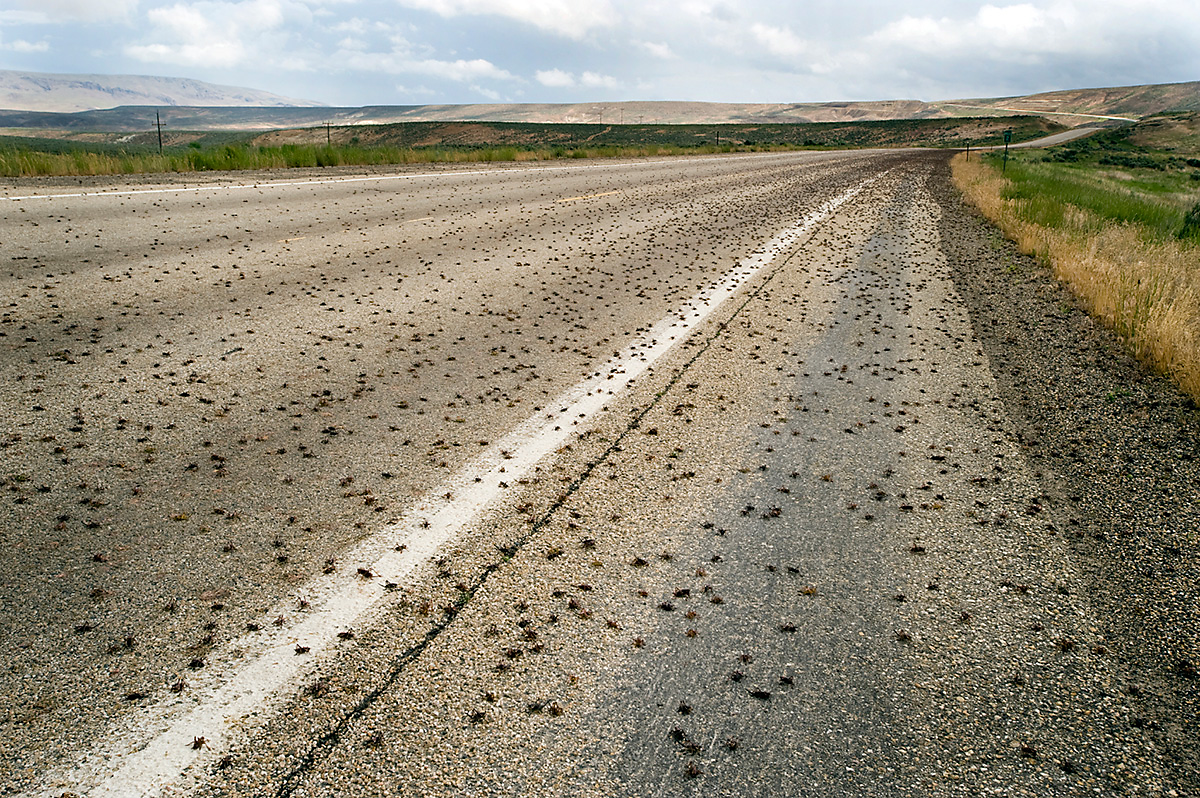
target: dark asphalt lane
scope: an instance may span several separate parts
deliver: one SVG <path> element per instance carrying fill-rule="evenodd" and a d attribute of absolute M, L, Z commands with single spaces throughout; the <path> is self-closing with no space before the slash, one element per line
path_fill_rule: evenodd
<path fill-rule="evenodd" d="M 744 312 L 749 327 L 770 332 L 773 345 L 742 352 L 748 363 L 766 362 L 751 382 L 772 387 L 774 406 L 756 435 L 746 475 L 734 474 L 712 494 L 711 514 L 675 577 L 688 595 L 656 616 L 641 663 L 623 675 L 600 706 L 625 738 L 615 749 L 614 772 L 630 795 L 810 795 L 1073 794 L 1092 786 L 1107 794 L 1138 790 L 1124 764 L 1145 750 L 1143 735 L 1127 726 L 1113 667 L 1087 650 L 1095 631 L 1063 555 L 1040 512 L 1038 490 L 1003 429 L 995 390 L 928 224 L 937 212 L 923 185 L 929 174 L 918 167 L 877 192 L 873 207 L 843 213 L 837 241 L 801 251 L 790 265 L 803 281 L 780 274 Z M 805 311 L 779 324 L 790 299 Z M 713 377 L 700 360 L 688 378 Z"/>

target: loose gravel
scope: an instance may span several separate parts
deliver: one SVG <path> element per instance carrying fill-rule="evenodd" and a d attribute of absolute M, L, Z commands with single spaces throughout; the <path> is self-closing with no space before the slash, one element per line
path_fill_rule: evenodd
<path fill-rule="evenodd" d="M 782 181 L 757 195 L 761 216 L 786 221 L 883 165 L 896 167 L 680 346 L 587 430 L 386 599 L 377 615 L 348 632 L 335 654 L 314 656 L 304 686 L 231 729 L 235 741 L 183 784 L 201 795 L 878 795 L 882 796 L 1195 794 L 1197 789 L 1197 453 L 1200 413 L 1165 381 L 1147 375 L 1032 261 L 1019 255 L 952 193 L 944 155 L 932 152 L 822 169 L 805 181 Z M 175 679 L 187 653 L 170 639 L 216 617 L 218 633 L 253 620 L 264 598 L 288 595 L 288 574 L 314 570 L 379 515 L 362 497 L 384 496 L 399 477 L 344 482 L 366 436 L 328 435 L 314 450 L 346 448 L 336 467 L 305 473 L 306 458 L 287 453 L 295 478 L 356 506 L 309 519 L 304 533 L 272 511 L 203 499 L 204 537 L 169 544 L 203 559 L 214 556 L 213 526 L 238 531 L 241 579 L 211 586 L 195 579 L 162 630 L 140 621 L 134 648 L 73 658 L 64 652 L 91 633 L 67 629 L 64 619 L 90 607 L 89 625 L 109 631 L 139 614 L 127 568 L 144 557 L 138 535 L 102 551 L 64 538 L 76 577 L 55 583 L 45 571 L 56 555 L 29 547 L 16 559 L 39 569 L 35 586 L 108 584 L 118 594 L 65 597 L 55 617 L 57 637 L 19 631 L 10 682 L 37 686 L 9 713 L 6 790 L 27 785 L 37 767 L 72 757 L 81 740 L 131 712 L 121 692 Z M 90 731 L 46 741 L 46 721 L 70 711 L 54 697 L 46 664 L 61 661 L 72 686 L 94 680 L 104 700 L 87 710 Z M 747 219 L 693 219 L 654 251 L 664 266 L 687 236 L 707 232 L 722 252 L 738 250 Z M 211 491 L 252 477 L 247 441 L 218 440 L 224 457 L 194 474 Z M 355 396 L 313 397 L 313 413 L 372 410 L 390 381 L 380 375 Z M 110 482 L 77 485 L 84 520 L 113 514 L 97 487 L 130 489 L 137 479 L 115 471 Z M 682 289 L 664 275 L 644 275 L 640 301 L 667 306 Z M 23 480 L 7 484 L 15 517 L 28 502 L 47 521 L 52 508 Z M 410 464 L 414 472 L 463 459 L 430 438 Z M 588 234 L 573 254 L 604 275 L 611 247 Z M 6 446 L 14 464 L 39 452 L 28 434 Z M 161 574 L 148 585 L 156 608 L 172 590 Z M 473 437 L 490 436 L 476 414 L 458 408 Z M 551 373 L 564 381 L 586 348 Z M 275 561 L 264 585 L 252 564 Z M 419 492 L 420 476 L 403 475 L 406 491 Z M 103 434 L 89 432 L 88 446 L 104 450 Z M 556 354 L 526 337 L 545 362 Z"/>
<path fill-rule="evenodd" d="M 1047 265 L 1022 255 L 991 226 L 963 206 L 950 187 L 948 173 L 940 167 L 933 185 L 943 209 L 941 228 L 955 283 L 969 308 L 975 333 L 990 360 L 1003 404 L 1006 432 L 1017 441 L 1041 488 L 1064 521 L 1059 531 L 1081 576 L 1081 586 L 1100 625 L 1095 639 L 1122 674 L 1118 688 L 1131 704 L 1130 725 L 1143 730 L 1165 762 L 1169 789 L 1181 795 L 1200 793 L 1200 565 L 1200 414 L 1194 401 L 1166 379 L 1150 374 L 1128 353 L 1119 338 L 1088 316 L 1068 290 L 1054 279 Z"/>

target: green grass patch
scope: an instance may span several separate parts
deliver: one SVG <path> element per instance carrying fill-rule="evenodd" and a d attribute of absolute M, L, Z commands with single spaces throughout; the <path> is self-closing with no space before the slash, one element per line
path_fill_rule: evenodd
<path fill-rule="evenodd" d="M 1012 181 L 1003 198 L 1024 200 L 1021 214 L 1029 221 L 1053 227 L 1061 226 L 1069 205 L 1093 212 L 1099 219 L 1141 225 L 1155 238 L 1162 239 L 1175 236 L 1183 224 L 1186 208 L 1165 197 L 1161 187 L 1152 183 L 1149 187 L 1125 181 L 1097 171 L 1044 163 L 1015 161 L 1010 159 L 1006 175 Z"/>
<path fill-rule="evenodd" d="M 1131 140 L 1132 127 L 1125 129 L 1108 131 L 1058 147 L 1046 153 L 1031 151 L 1010 152 L 1006 175 L 1011 182 L 1003 194 L 1005 199 L 1021 200 L 1016 206 L 1023 219 L 1050 227 L 1063 226 L 1072 206 L 1090 212 L 1096 226 L 1111 222 L 1137 226 L 1149 239 L 1161 241 L 1186 235 L 1200 222 L 1187 223 L 1188 214 L 1200 197 L 1200 161 L 1193 165 L 1186 159 L 1136 145 Z M 988 156 L 994 166 L 1000 167 L 1002 156 L 997 152 Z"/>

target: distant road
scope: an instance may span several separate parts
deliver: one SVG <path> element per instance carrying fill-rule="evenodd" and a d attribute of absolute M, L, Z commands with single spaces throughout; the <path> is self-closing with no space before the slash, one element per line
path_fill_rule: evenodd
<path fill-rule="evenodd" d="M 1054 146 L 1091 135 L 1102 129 L 1097 127 L 1082 126 L 1073 129 L 1039 139 L 1009 145 L 1013 148 L 1038 148 Z"/>
<path fill-rule="evenodd" d="M 954 107 L 992 111 L 999 110 L 1025 114 L 1038 115 L 1065 116 L 1118 121 L 1137 122 L 1139 118 L 1135 118 L 1068 112 L 1061 112 L 993 106 L 982 106 L 951 103 L 937 103 L 944 107 Z"/>
<path fill-rule="evenodd" d="M 1028 148 L 1041 148 L 1054 146 L 1091 135 L 1103 129 L 1099 127 L 1082 126 L 1034 140 L 1010 144 L 1009 149 Z M 1005 145 L 993 145 L 985 147 L 977 147 L 971 149 L 985 149 L 990 150 L 1003 149 Z"/>

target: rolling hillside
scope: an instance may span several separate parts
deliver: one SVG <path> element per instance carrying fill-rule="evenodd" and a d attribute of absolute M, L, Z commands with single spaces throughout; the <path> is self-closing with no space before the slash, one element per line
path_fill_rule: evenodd
<path fill-rule="evenodd" d="M 1085 124 L 1097 117 L 1124 117 L 1136 119 L 1164 112 L 1200 110 L 1200 82 L 1101 88 L 1064 90 L 1013 97 L 957 100 L 935 103 L 938 107 L 963 115 L 978 115 L 980 109 L 990 109 L 998 113 L 1023 112 L 1057 116 L 1065 124 Z"/>
<path fill-rule="evenodd" d="M 1161 112 L 1200 110 L 1200 82 L 1109 88 L 1077 89 L 1003 98 L 977 98 L 928 102 L 917 100 L 772 104 L 641 101 L 558 104 L 496 104 L 329 107 L 261 92 L 179 79 L 150 77 L 57 75 L 0 71 L 0 110 L 0 129 L 78 132 L 135 132 L 153 129 L 157 112 L 168 129 L 187 131 L 242 131 L 334 126 L 382 125 L 403 122 L 503 122 L 549 124 L 794 124 L 946 119 L 987 116 L 1039 115 L 1068 126 L 1094 124 L 1099 120 L 1133 120 Z"/>
<path fill-rule="evenodd" d="M 313 106 L 320 104 L 302 100 L 296 100 L 253 89 L 217 85 L 189 79 L 148 76 L 114 75 L 73 75 L 0 70 L 0 109 L 67 113 L 134 105 L 183 106 L 254 106 L 258 107 Z"/>

